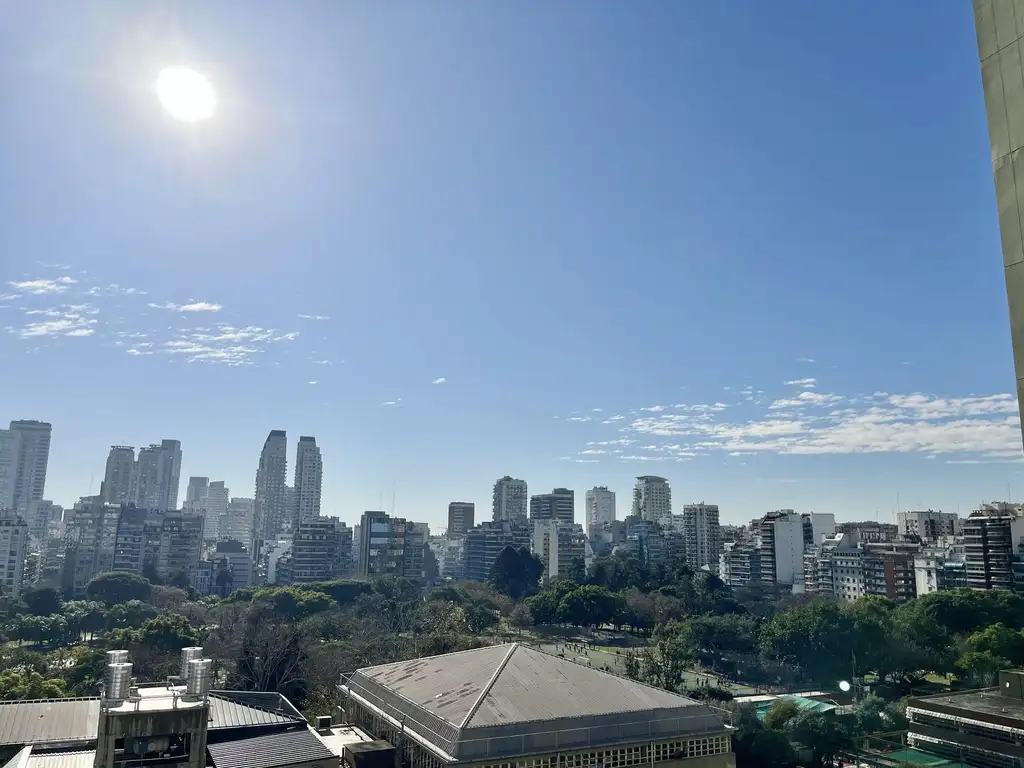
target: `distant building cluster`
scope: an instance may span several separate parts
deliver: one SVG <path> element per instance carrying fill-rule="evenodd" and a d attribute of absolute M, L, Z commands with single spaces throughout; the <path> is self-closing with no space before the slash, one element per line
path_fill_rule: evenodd
<path fill-rule="evenodd" d="M 721 525 L 719 506 L 701 501 L 674 508 L 668 479 L 647 474 L 636 478 L 626 519 L 619 519 L 615 492 L 601 485 L 584 492 L 582 521 L 576 522 L 576 492 L 565 487 L 531 495 L 525 480 L 506 475 L 494 481 L 490 519 L 479 520 L 473 501 L 450 501 L 445 532 L 433 536 L 428 525 L 380 510 L 365 510 L 353 526 L 322 512 L 323 458 L 314 436 L 299 437 L 289 479 L 288 436 L 284 430 L 270 430 L 259 454 L 252 496 L 233 496 L 225 482 L 205 476 L 188 476 L 180 505 L 182 445 L 170 438 L 139 449 L 119 444 L 110 448 L 98 494 L 83 497 L 68 510 L 44 498 L 52 425 L 38 421 L 14 421 L 0 432 L 0 587 L 15 597 L 25 586 L 55 586 L 71 596 L 82 596 L 91 578 L 106 572 L 133 572 L 156 582 L 190 587 L 201 595 L 225 595 L 236 589 L 263 584 L 292 585 L 343 578 L 403 577 L 425 585 L 449 579 L 485 581 L 504 548 L 527 549 L 540 560 L 544 580 L 577 576 L 598 557 L 624 552 L 650 567 L 675 564 L 715 574 L 730 586 L 768 585 L 797 593 L 829 594 L 845 601 L 873 595 L 900 601 L 931 592 L 959 587 L 1024 589 L 1024 507 L 1006 502 L 985 503 L 963 520 L 953 513 L 929 510 L 898 512 L 896 524 L 874 521 L 837 523 L 831 514 L 778 509 L 744 526 Z"/>

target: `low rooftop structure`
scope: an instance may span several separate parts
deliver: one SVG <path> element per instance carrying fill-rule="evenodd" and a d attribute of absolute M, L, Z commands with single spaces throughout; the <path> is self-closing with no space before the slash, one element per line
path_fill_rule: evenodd
<path fill-rule="evenodd" d="M 531 768 L 578 768 L 599 763 L 608 768 L 658 764 L 675 765 L 699 757 L 701 766 L 734 766 L 730 728 L 708 706 L 693 699 L 610 674 L 514 643 L 360 669 L 341 684 L 347 720 L 399 747 L 414 768 L 439 768 L 443 765 L 470 764 L 495 767 L 515 762 Z"/>

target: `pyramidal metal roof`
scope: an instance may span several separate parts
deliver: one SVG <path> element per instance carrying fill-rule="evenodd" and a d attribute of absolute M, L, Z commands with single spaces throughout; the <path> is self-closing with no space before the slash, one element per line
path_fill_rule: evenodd
<path fill-rule="evenodd" d="M 684 696 L 601 671 L 517 643 L 513 643 L 361 669 L 354 673 L 347 686 L 349 693 L 384 714 L 448 760 L 460 761 L 512 754 L 524 754 L 599 744 L 636 742 L 694 733 L 721 732 L 728 729 L 706 705 Z"/>

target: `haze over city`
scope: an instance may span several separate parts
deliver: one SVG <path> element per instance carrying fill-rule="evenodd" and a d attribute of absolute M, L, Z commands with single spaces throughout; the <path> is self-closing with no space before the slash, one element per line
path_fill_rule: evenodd
<path fill-rule="evenodd" d="M 168 7 L 40 2 L 0 10 L 0 154 L 3 225 L 0 278 L 0 359 L 6 362 L 0 417 L 53 423 L 46 496 L 66 506 L 99 489 L 109 447 L 181 440 L 182 474 L 222 479 L 235 496 L 252 496 L 259 452 L 270 429 L 315 436 L 323 455 L 323 512 L 355 523 L 364 509 L 388 509 L 442 529 L 449 500 L 468 500 L 486 511 L 496 477 L 527 479 L 531 493 L 575 488 L 580 521 L 584 489 L 607 484 L 625 501 L 638 474 L 667 476 L 677 504 L 704 499 L 720 504 L 723 522 L 740 523 L 779 507 L 890 521 L 897 506 L 967 512 L 984 499 L 1021 498 L 1024 478 L 992 176 L 971 9 L 965 2 L 922 14 L 922 5 L 793 3 L 789 13 L 753 3 L 740 15 L 714 4 L 652 4 L 640 15 L 625 5 L 512 5 L 324 4 L 314 26 L 298 6 L 188 3 Z M 187 104 L 156 96 L 157 74 L 171 63 L 207 77 L 211 93 Z"/>

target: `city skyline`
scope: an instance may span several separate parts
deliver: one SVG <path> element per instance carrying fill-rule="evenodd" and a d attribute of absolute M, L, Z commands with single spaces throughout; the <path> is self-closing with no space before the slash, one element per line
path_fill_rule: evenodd
<path fill-rule="evenodd" d="M 610 486 L 625 504 L 636 475 L 665 475 L 675 504 L 706 497 L 721 506 L 723 522 L 741 522 L 776 507 L 822 511 L 847 519 L 890 519 L 897 506 L 966 511 L 982 500 L 1024 497 L 1024 473 L 984 103 L 970 6 L 917 1 L 836 7 L 807 3 L 794 15 L 751 2 L 741 14 L 705 4 L 671 4 L 640 15 L 609 6 L 584 15 L 537 5 L 545 24 L 518 9 L 454 7 L 433 10 L 330 7 L 315 26 L 287 4 L 250 12 L 190 5 L 157 22 L 131 5 L 97 15 L 40 2 L 16 9 L 0 28 L 0 82 L 13 107 L 0 132 L 7 257 L 0 272 L 0 360 L 19 374 L 5 379 L 5 418 L 34 418 L 54 424 L 46 496 L 65 505 L 97 489 L 111 444 L 147 446 L 154 435 L 172 435 L 184 445 L 183 475 L 215 476 L 240 496 L 252 496 L 255 455 L 272 427 L 315 437 L 324 454 L 321 509 L 348 518 L 396 499 L 395 515 L 442 525 L 448 501 L 475 501 L 483 521 L 494 479 L 508 472 L 537 488 Z M 215 119 L 186 125 L 167 118 L 152 88 L 168 62 L 201 70 L 219 96 Z M 293 72 L 313 73 L 297 88 Z"/>

